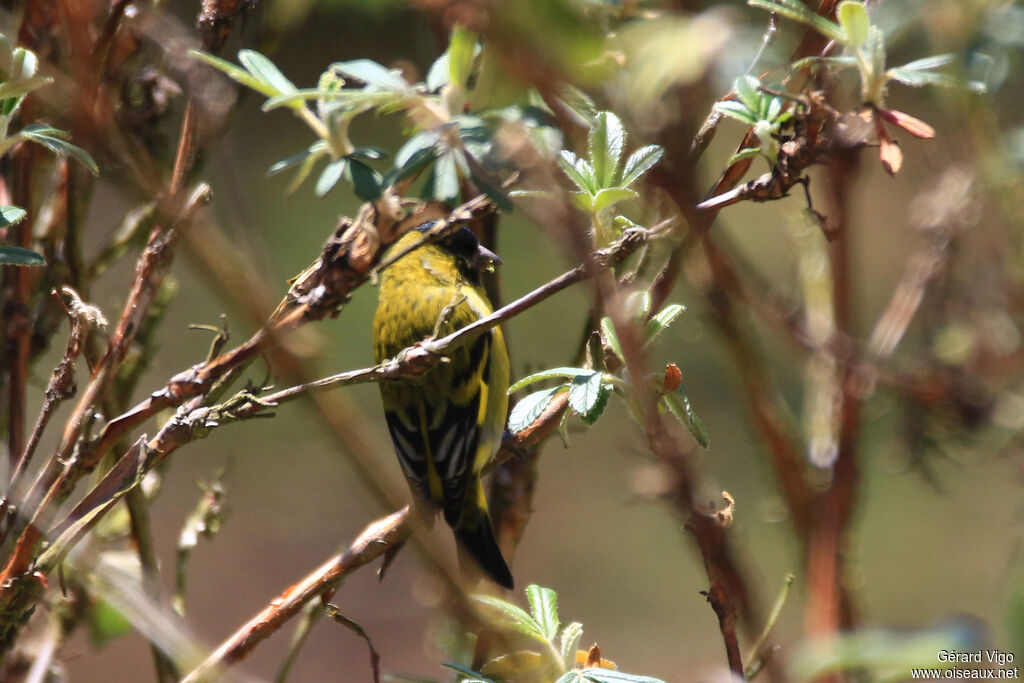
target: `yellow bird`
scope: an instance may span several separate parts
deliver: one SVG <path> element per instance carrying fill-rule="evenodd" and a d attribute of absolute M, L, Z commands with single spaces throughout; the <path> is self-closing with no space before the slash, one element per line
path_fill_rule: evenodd
<path fill-rule="evenodd" d="M 500 447 L 508 405 L 509 361 L 501 330 L 497 326 L 449 352 L 449 362 L 440 363 L 416 380 L 379 382 L 386 419 L 399 462 L 416 500 L 430 521 L 440 508 L 460 545 L 495 583 L 512 590 L 514 580 L 494 536 L 479 471 Z M 492 313 L 492 307 L 480 282 L 480 272 L 501 262 L 497 256 L 482 246 L 469 228 L 463 227 L 442 240 L 415 249 L 384 270 L 381 277 L 378 306 L 374 321 L 374 350 L 379 363 L 435 333 L 442 337 Z M 391 247 L 391 254 L 420 242 L 434 223 L 429 221 L 408 232 Z"/>

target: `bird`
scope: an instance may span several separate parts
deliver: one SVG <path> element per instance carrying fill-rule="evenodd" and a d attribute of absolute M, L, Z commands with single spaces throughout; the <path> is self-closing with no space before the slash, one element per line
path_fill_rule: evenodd
<path fill-rule="evenodd" d="M 424 519 L 431 526 L 439 510 L 453 531 L 460 551 L 460 565 L 467 553 L 491 580 L 510 591 L 515 583 L 494 534 L 481 477 L 481 468 L 493 457 L 501 443 L 508 405 L 509 359 L 501 329 L 494 327 L 447 352 L 448 361 L 437 364 L 415 380 L 381 380 L 379 384 L 387 425 L 402 470 Z M 374 353 L 378 364 L 431 336 L 445 336 L 494 312 L 481 281 L 481 273 L 502 262 L 497 255 L 482 246 L 472 230 L 464 225 L 437 241 L 424 244 L 382 270 L 379 285 L 378 305 L 373 324 Z M 393 243 L 386 255 L 402 253 L 423 240 L 436 221 L 430 221 L 417 226 Z"/>

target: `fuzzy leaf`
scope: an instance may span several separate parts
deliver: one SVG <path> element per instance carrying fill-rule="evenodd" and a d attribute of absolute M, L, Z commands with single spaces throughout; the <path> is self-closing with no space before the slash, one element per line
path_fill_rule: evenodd
<path fill-rule="evenodd" d="M 608 208 L 619 202 L 636 198 L 639 194 L 634 190 L 623 187 L 603 188 L 590 198 L 588 204 L 592 212 L 596 213 Z"/>
<path fill-rule="evenodd" d="M 29 266 L 44 266 L 46 263 L 43 256 L 29 249 L 16 246 L 4 245 L 0 245 L 0 265 Z"/>
<path fill-rule="evenodd" d="M 497 612 L 503 625 L 524 635 L 542 642 L 547 641 L 543 629 L 533 617 L 517 606 L 504 600 L 486 595 L 472 595 L 473 599 L 491 608 Z"/>
<path fill-rule="evenodd" d="M 517 434 L 531 425 L 543 412 L 547 407 L 551 399 L 564 387 L 560 386 L 532 393 L 517 402 L 510 413 L 508 421 L 508 428 L 511 433 Z"/>
<path fill-rule="evenodd" d="M 625 132 L 618 117 L 613 112 L 601 112 L 592 128 L 588 137 L 588 150 L 596 182 L 598 188 L 605 188 L 617 186 L 619 182 L 621 156 L 625 142 Z"/>
<path fill-rule="evenodd" d="M 836 15 L 839 24 L 846 36 L 846 46 L 854 48 L 862 46 L 868 39 L 870 24 L 866 7 L 860 2 L 856 0 L 844 0 L 837 6 Z"/>
<path fill-rule="evenodd" d="M 748 5 L 774 12 L 793 20 L 809 26 L 826 37 L 839 43 L 844 43 L 846 35 L 838 25 L 824 18 L 809 10 L 798 0 L 748 0 Z"/>
<path fill-rule="evenodd" d="M 598 189 L 594 171 L 589 163 L 567 150 L 562 150 L 557 161 L 559 166 L 579 189 L 590 194 L 594 194 Z"/>
<path fill-rule="evenodd" d="M 734 87 L 740 102 L 752 113 L 759 112 L 762 95 L 759 89 L 761 85 L 759 79 L 750 75 L 744 75 L 736 79 Z"/>
<path fill-rule="evenodd" d="M 47 85 L 54 80 L 50 77 L 39 76 L 30 78 L 11 80 L 0 83 L 0 99 L 19 98 L 40 87 Z"/>
<path fill-rule="evenodd" d="M 897 68 L 906 71 L 919 71 L 932 70 L 955 62 L 955 55 L 951 54 L 939 54 L 911 61 Z"/>
<path fill-rule="evenodd" d="M 583 626 L 578 622 L 572 622 L 563 629 L 559 639 L 560 651 L 563 661 L 563 665 L 566 669 L 570 669 L 575 665 L 576 657 L 576 652 L 583 633 Z"/>
<path fill-rule="evenodd" d="M 661 159 L 664 152 L 663 148 L 657 145 L 648 145 L 637 150 L 629 157 L 625 164 L 621 184 L 622 187 L 629 187 L 641 176 Z"/>
<path fill-rule="evenodd" d="M 540 626 L 548 641 L 553 642 L 560 626 L 557 602 L 557 593 L 552 589 L 539 586 L 531 583 L 526 589 L 526 593 L 530 606 L 532 615 Z"/>
<path fill-rule="evenodd" d="M 663 396 L 662 400 L 669 411 L 679 419 L 698 443 L 706 450 L 709 446 L 709 437 L 706 425 L 693 408 L 681 385 L 675 391 L 667 393 Z"/>
<path fill-rule="evenodd" d="M 589 376 L 594 370 L 571 367 L 558 367 L 529 375 L 519 380 L 509 387 L 508 392 L 509 395 L 522 388 L 536 382 L 548 379 L 557 378 L 573 378 L 581 376 Z"/>
<path fill-rule="evenodd" d="M 66 140 L 68 133 L 44 124 L 30 124 L 17 133 L 16 137 L 32 141 L 45 147 L 59 156 L 74 158 L 87 167 L 93 175 L 99 175 L 99 168 L 91 156 L 84 150 Z"/>
<path fill-rule="evenodd" d="M 733 100 L 726 100 L 714 103 L 713 110 L 720 114 L 734 119 L 751 126 L 757 122 L 757 116 L 744 103 Z"/>

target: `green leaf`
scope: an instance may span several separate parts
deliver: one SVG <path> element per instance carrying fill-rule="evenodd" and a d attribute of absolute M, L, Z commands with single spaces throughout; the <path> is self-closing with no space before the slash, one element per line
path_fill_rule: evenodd
<path fill-rule="evenodd" d="M 313 152 L 312 147 L 287 158 L 278 161 L 269 167 L 267 172 L 267 176 L 275 175 L 281 172 L 304 162 Z"/>
<path fill-rule="evenodd" d="M 680 420 L 701 447 L 705 449 L 709 448 L 709 436 L 705 423 L 694 410 L 681 385 L 674 391 L 666 394 L 661 398 L 668 410 Z"/>
<path fill-rule="evenodd" d="M 0 245 L 0 265 L 29 266 L 44 266 L 46 263 L 44 257 L 36 252 L 29 249 L 16 246 Z"/>
<path fill-rule="evenodd" d="M 531 425 L 543 412 L 547 407 L 550 401 L 565 386 L 561 386 L 532 393 L 517 402 L 510 413 L 508 421 L 508 430 L 516 435 Z"/>
<path fill-rule="evenodd" d="M 602 188 L 592 198 L 589 203 L 591 210 L 595 213 L 611 207 L 618 202 L 636 198 L 639 194 L 634 190 L 624 187 Z"/>
<path fill-rule="evenodd" d="M 30 78 L 11 80 L 0 83 L 0 99 L 19 98 L 38 88 L 53 82 L 53 78 L 49 77 L 39 76 Z"/>
<path fill-rule="evenodd" d="M 559 639 L 561 657 L 562 655 L 563 665 L 566 669 L 572 669 L 576 663 L 576 654 L 581 637 L 583 633 L 583 627 L 581 623 L 577 622 L 572 622 L 563 629 Z"/>
<path fill-rule="evenodd" d="M 505 626 L 524 635 L 542 642 L 546 642 L 546 638 L 542 628 L 533 617 L 517 606 L 504 600 L 486 595 L 472 595 L 473 599 L 497 611 L 500 618 L 500 622 Z"/>
<path fill-rule="evenodd" d="M 856 0 L 844 0 L 837 6 L 836 15 L 839 24 L 846 36 L 846 46 L 853 48 L 860 47 L 867 42 L 870 29 L 870 23 L 866 7 L 860 2 Z"/>
<path fill-rule="evenodd" d="M 27 216 L 27 212 L 20 207 L 8 205 L 9 206 L 0 206 L 0 228 L 5 228 L 18 223 Z"/>
<path fill-rule="evenodd" d="M 678 304 L 670 304 L 660 311 L 647 322 L 645 329 L 646 339 L 649 344 L 652 341 L 662 332 L 680 315 L 686 310 L 684 305 Z"/>
<path fill-rule="evenodd" d="M 757 116 L 749 110 L 747 106 L 741 102 L 733 100 L 727 100 L 714 103 L 712 107 L 713 111 L 751 126 L 757 122 Z"/>
<path fill-rule="evenodd" d="M 286 194 L 290 194 L 296 191 L 301 184 L 311 175 L 314 168 L 321 158 L 329 157 L 329 146 L 325 141 L 319 140 L 309 147 L 311 154 L 302 163 L 291 181 L 286 188 Z"/>
<path fill-rule="evenodd" d="M 262 83 L 269 89 L 273 89 L 276 95 L 288 95 L 297 92 L 296 86 L 286 77 L 281 72 L 271 60 L 257 51 L 249 49 L 239 50 L 238 57 L 239 61 L 251 75 Z"/>
<path fill-rule="evenodd" d="M 593 126 L 597 119 L 598 111 L 593 99 L 587 93 L 575 86 L 563 83 L 560 86 L 558 91 L 560 100 L 578 117 L 589 126 Z"/>
<path fill-rule="evenodd" d="M 588 377 L 580 376 L 573 378 L 570 384 L 570 390 L 568 400 L 570 407 L 588 424 L 593 424 L 602 414 L 612 389 L 604 381 L 602 372 L 593 370 L 593 374 Z"/>
<path fill-rule="evenodd" d="M 343 158 L 331 162 L 324 168 L 315 185 L 315 193 L 317 197 L 324 197 L 337 183 L 341 178 L 345 169 L 348 164 L 348 159 Z"/>
<path fill-rule="evenodd" d="M 530 606 L 532 615 L 541 628 L 547 640 L 553 642 L 558 633 L 560 624 L 558 615 L 557 594 L 554 590 L 532 584 L 526 588 L 526 593 Z"/>
<path fill-rule="evenodd" d="M 579 158 L 569 150 L 562 150 L 557 161 L 559 166 L 579 189 L 589 194 L 593 195 L 598 190 L 598 186 L 594 171 L 590 164 L 584 160 Z"/>
<path fill-rule="evenodd" d="M 763 96 L 759 89 L 761 85 L 759 79 L 750 75 L 743 75 L 735 80 L 734 88 L 740 101 L 750 112 L 755 113 L 760 111 L 761 101 Z"/>
<path fill-rule="evenodd" d="M 423 150 L 429 150 L 436 156 L 437 152 L 435 146 L 441 137 L 439 131 L 422 131 L 412 136 L 398 151 L 395 156 L 395 164 L 396 168 L 401 168 L 409 164 L 412 159 L 415 155 Z"/>
<path fill-rule="evenodd" d="M 443 201 L 454 201 L 459 197 L 460 185 L 457 161 L 454 150 L 448 149 L 438 157 L 434 165 L 431 192 L 433 198 Z"/>
<path fill-rule="evenodd" d="M 428 91 L 433 93 L 439 90 L 449 82 L 449 55 L 447 51 L 435 60 L 428 70 L 425 82 Z"/>
<path fill-rule="evenodd" d="M 348 165 L 344 168 L 344 176 L 352 183 L 355 194 L 364 201 L 372 201 L 377 199 L 381 196 L 383 179 L 381 174 L 366 164 L 350 156 Z"/>
<path fill-rule="evenodd" d="M 529 375 L 519 380 L 509 387 L 508 392 L 509 395 L 522 388 L 536 382 L 548 379 L 557 378 L 573 378 L 581 376 L 588 376 L 594 372 L 593 370 L 581 368 L 569 367 L 558 367 Z"/>
<path fill-rule="evenodd" d="M 809 26 L 828 38 L 842 44 L 845 44 L 846 35 L 838 25 L 824 18 L 809 10 L 798 0 L 747 0 L 750 6 L 759 8 L 778 13 L 783 16 Z"/>
<path fill-rule="evenodd" d="M 190 50 L 189 54 L 199 60 L 217 69 L 233 80 L 240 84 L 264 95 L 269 98 L 282 94 L 276 88 L 262 81 L 244 69 L 228 61 L 199 50 Z"/>
<path fill-rule="evenodd" d="M 940 54 L 911 61 L 898 67 L 900 70 L 909 71 L 920 71 L 931 70 L 945 66 L 954 62 L 956 58 L 954 54 Z"/>
<path fill-rule="evenodd" d="M 601 319 L 600 324 L 601 332 L 603 341 L 620 359 L 624 359 L 623 349 L 615 331 L 611 318 L 606 316 Z"/>
<path fill-rule="evenodd" d="M 943 87 L 952 88 L 962 85 L 962 82 L 950 74 L 925 71 L 916 71 L 906 70 L 905 67 L 896 67 L 888 70 L 885 74 L 890 78 L 910 87 L 920 87 L 928 85 Z"/>
<path fill-rule="evenodd" d="M 375 61 L 367 59 L 359 59 L 349 61 L 333 63 L 330 68 L 348 78 L 356 79 L 363 82 L 371 89 L 389 91 L 405 90 L 410 87 L 408 83 L 400 74 L 399 70 L 390 70 Z"/>
<path fill-rule="evenodd" d="M 841 55 L 843 56 L 825 57 L 813 56 L 804 58 L 796 61 L 790 67 L 791 71 L 797 71 L 815 65 L 831 65 L 837 67 L 852 67 L 857 66 L 858 62 L 856 57 L 852 55 Z"/>
<path fill-rule="evenodd" d="M 475 33 L 457 24 L 452 32 L 447 52 L 448 58 L 449 81 L 453 87 L 464 90 L 467 85 L 477 49 L 477 37 Z"/>
<path fill-rule="evenodd" d="M 664 152 L 663 148 L 657 145 L 649 145 L 639 149 L 632 154 L 625 163 L 621 185 L 623 187 L 629 187 L 641 176 L 661 159 Z"/>
<path fill-rule="evenodd" d="M 87 167 L 93 175 L 99 175 L 99 168 L 91 156 L 83 149 L 67 141 L 68 133 L 44 124 L 30 124 L 17 133 L 15 137 L 30 140 L 45 147 L 59 156 L 74 158 Z"/>
<path fill-rule="evenodd" d="M 748 147 L 750 148 L 745 148 L 734 154 L 730 158 L 726 164 L 730 166 L 742 160 L 755 157 L 762 156 L 762 151 L 760 147 Z"/>
<path fill-rule="evenodd" d="M 618 117 L 613 112 L 600 112 L 588 136 L 588 150 L 597 188 L 613 187 L 619 185 L 619 165 L 625 141 L 625 132 Z"/>

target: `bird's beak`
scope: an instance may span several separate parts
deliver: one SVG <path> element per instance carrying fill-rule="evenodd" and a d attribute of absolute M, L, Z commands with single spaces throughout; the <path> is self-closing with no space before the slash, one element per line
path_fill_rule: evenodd
<path fill-rule="evenodd" d="M 469 265 L 475 269 L 482 270 L 492 271 L 495 265 L 502 265 L 502 260 L 496 254 L 481 245 L 477 247 L 477 251 L 469 260 Z"/>

